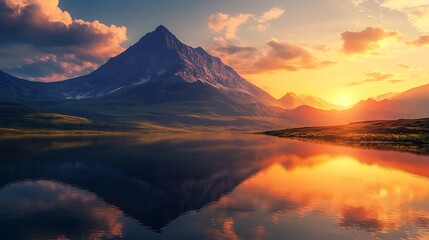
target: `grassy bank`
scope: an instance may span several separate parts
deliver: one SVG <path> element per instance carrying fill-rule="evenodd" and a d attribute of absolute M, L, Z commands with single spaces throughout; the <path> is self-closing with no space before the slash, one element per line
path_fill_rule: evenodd
<path fill-rule="evenodd" d="M 333 143 L 343 145 L 349 145 L 358 147 L 405 151 L 425 154 L 429 153 L 429 117 L 422 119 L 406 119 L 383 121 L 371 121 L 351 123 L 346 125 L 334 126 L 308 127 L 288 129 L 264 132 L 264 134 L 280 137 L 316 142 Z"/>
<path fill-rule="evenodd" d="M 118 134 L 131 131 L 136 128 L 133 126 L 121 123 L 110 123 L 95 121 L 85 118 L 74 116 L 51 113 L 43 112 L 24 105 L 13 103 L 0 103 L 0 137 L 9 136 L 43 135 L 83 135 Z"/>

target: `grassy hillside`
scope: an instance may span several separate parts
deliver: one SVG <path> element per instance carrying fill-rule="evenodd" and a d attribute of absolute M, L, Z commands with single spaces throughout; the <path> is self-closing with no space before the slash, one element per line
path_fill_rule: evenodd
<path fill-rule="evenodd" d="M 67 115 L 58 114 L 43 112 L 21 104 L 4 102 L 0 102 L 0 135 L 31 134 L 92 134 L 127 131 L 132 127 L 121 124 L 115 124 L 93 121 L 85 118 Z"/>
<path fill-rule="evenodd" d="M 264 132 L 264 134 L 281 137 L 303 140 L 322 142 L 328 142 L 347 145 L 351 145 L 360 147 L 377 148 L 400 150 L 421 153 L 429 153 L 429 118 L 421 119 L 405 119 L 386 121 L 369 121 L 352 123 L 345 125 L 321 127 L 306 127 Z"/>

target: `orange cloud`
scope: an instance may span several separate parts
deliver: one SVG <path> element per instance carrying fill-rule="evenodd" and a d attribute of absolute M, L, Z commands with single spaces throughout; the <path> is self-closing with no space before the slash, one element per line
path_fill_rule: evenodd
<path fill-rule="evenodd" d="M 333 64 L 335 63 L 331 61 L 322 61 L 315 57 L 315 56 L 302 46 L 294 43 L 285 41 L 283 42 L 273 39 L 267 43 L 270 49 L 255 63 L 253 71 L 260 72 L 264 72 L 268 71 L 279 70 L 298 71 L 304 69 L 314 69 L 322 67 Z"/>
<path fill-rule="evenodd" d="M 258 23 L 257 25 L 251 27 L 252 30 L 261 31 L 265 31 L 269 25 L 268 22 L 279 18 L 283 15 L 285 11 L 281 8 L 277 7 L 274 7 L 265 12 L 260 16 L 258 17 L 254 17 L 255 19 Z"/>
<path fill-rule="evenodd" d="M 366 73 L 367 78 L 365 80 L 353 82 L 345 85 L 348 86 L 354 86 L 361 85 L 367 83 L 374 82 L 378 82 L 382 81 L 389 80 L 389 82 L 394 83 L 402 82 L 402 80 L 391 80 L 390 78 L 395 76 L 395 74 L 392 74 L 380 72 L 369 72 L 371 73 Z"/>
<path fill-rule="evenodd" d="M 257 16 L 253 14 L 245 14 L 241 13 L 235 16 L 231 16 L 225 13 L 221 13 L 219 12 L 210 16 L 209 18 L 208 27 L 213 31 L 217 33 L 224 32 L 226 39 L 236 39 L 236 33 L 239 27 L 240 26 L 248 22 L 252 19 L 257 22 L 257 24 L 249 28 L 255 30 L 262 31 L 266 29 L 268 25 L 267 23 L 272 20 L 277 19 L 283 15 L 285 11 L 278 7 L 274 7 L 264 12 L 261 16 Z"/>
<path fill-rule="evenodd" d="M 63 11 L 58 8 L 59 0 L 4 0 L 4 2 L 14 10 L 16 15 L 18 16 L 30 6 L 38 6 L 41 14 L 42 14 L 51 22 L 60 22 L 69 25 L 73 22 L 71 15 L 67 11 Z"/>
<path fill-rule="evenodd" d="M 281 8 L 277 7 L 274 7 L 263 13 L 257 20 L 260 23 L 265 23 L 272 20 L 276 19 L 280 17 L 284 14 L 285 11 Z"/>
<path fill-rule="evenodd" d="M 227 39 L 231 39 L 235 38 L 236 34 L 236 32 L 239 26 L 247 22 L 251 16 L 250 14 L 240 14 L 234 17 L 227 15 L 229 14 L 221 13 L 217 13 L 215 14 L 210 16 L 209 18 L 209 22 L 208 24 L 209 28 L 215 32 L 221 32 L 225 29 L 225 36 Z"/>
<path fill-rule="evenodd" d="M 429 35 L 423 35 L 425 36 L 421 36 L 417 39 L 409 43 L 411 45 L 415 46 L 420 47 L 424 46 L 429 45 Z"/>
<path fill-rule="evenodd" d="M 296 71 L 307 69 L 314 69 L 336 64 L 332 61 L 321 61 L 302 45 L 286 41 L 281 41 L 274 39 L 266 43 L 266 48 L 258 48 L 244 45 L 237 40 L 233 41 L 222 38 L 215 38 L 207 48 L 210 53 L 221 58 L 223 61 L 232 66 L 240 72 L 250 74 L 268 72 L 277 70 Z"/>
<path fill-rule="evenodd" d="M 382 81 L 387 79 L 393 76 L 396 76 L 393 74 L 384 73 L 380 72 L 372 72 L 365 74 L 372 79 L 378 81 Z"/>
<path fill-rule="evenodd" d="M 221 37 L 215 37 L 206 47 L 207 51 L 211 54 L 218 57 L 222 59 L 222 61 L 231 66 L 236 70 L 240 72 L 244 72 L 248 70 L 253 68 L 254 61 L 260 57 L 261 53 L 259 49 L 255 47 L 249 46 L 242 43 L 236 39 L 228 39 Z"/>
<path fill-rule="evenodd" d="M 323 52 L 327 52 L 331 50 L 330 49 L 326 44 L 320 43 L 318 44 L 313 45 L 313 49 L 319 51 Z"/>
<path fill-rule="evenodd" d="M 59 0 L 2 0 L 0 4 L 0 31 L 9 33 L 0 37 L 0 52 L 10 55 L 6 52 L 13 50 L 19 58 L 0 59 L 0 67 L 9 72 L 19 76 L 36 80 L 53 81 L 73 77 L 93 70 L 109 58 L 120 53 L 124 50 L 121 44 L 127 40 L 126 27 L 113 25 L 108 26 L 96 20 L 91 22 L 80 19 L 74 19 L 68 12 L 58 8 Z"/>
<path fill-rule="evenodd" d="M 353 54 L 362 54 L 370 52 L 375 53 L 371 51 L 377 50 L 380 46 L 379 43 L 383 40 L 389 38 L 400 38 L 400 33 L 396 31 L 389 31 L 383 28 L 377 27 L 378 28 L 368 27 L 361 31 L 354 32 L 350 31 L 346 31 L 341 33 L 341 37 L 343 41 L 343 47 L 342 51 L 346 54 L 350 55 Z"/>

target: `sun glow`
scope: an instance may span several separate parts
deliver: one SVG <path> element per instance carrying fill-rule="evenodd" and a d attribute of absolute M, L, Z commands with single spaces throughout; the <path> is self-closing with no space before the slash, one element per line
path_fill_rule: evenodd
<path fill-rule="evenodd" d="M 353 102 L 350 96 L 346 94 L 342 94 L 337 97 L 337 104 L 343 107 L 348 107 L 353 105 Z"/>

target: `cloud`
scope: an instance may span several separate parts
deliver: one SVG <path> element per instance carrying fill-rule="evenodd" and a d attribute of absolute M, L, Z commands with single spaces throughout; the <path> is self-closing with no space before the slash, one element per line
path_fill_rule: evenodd
<path fill-rule="evenodd" d="M 389 80 L 390 83 L 398 83 L 403 81 L 401 80 L 393 80 L 389 78 L 396 76 L 394 75 L 396 74 L 392 74 L 380 72 L 368 72 L 370 73 L 366 73 L 367 78 L 365 80 L 353 82 L 347 84 L 344 86 L 356 86 L 361 85 L 367 83 L 384 81 Z"/>
<path fill-rule="evenodd" d="M 235 38 L 236 34 L 236 32 L 239 26 L 247 22 L 251 16 L 250 14 L 240 14 L 234 17 L 224 13 L 217 13 L 215 14 L 210 16 L 209 18 L 209 22 L 208 24 L 209 28 L 215 32 L 220 32 L 224 30 L 225 30 L 225 36 L 227 39 L 231 39 Z"/>
<path fill-rule="evenodd" d="M 267 43 L 269 50 L 261 57 L 255 62 L 253 71 L 260 72 L 279 70 L 298 71 L 304 69 L 315 69 L 334 64 L 334 62 L 328 61 L 322 61 L 317 58 L 305 48 L 303 46 L 290 42 L 286 41 L 282 42 L 278 40 L 274 39 Z"/>
<path fill-rule="evenodd" d="M 216 51 L 223 53 L 225 53 L 231 55 L 245 53 L 251 53 L 249 54 L 257 53 L 258 50 L 256 48 L 248 46 L 244 46 L 238 43 L 234 43 L 234 41 L 230 41 L 222 38 L 215 38 L 216 44 L 213 45 L 213 49 L 212 47 L 211 50 Z"/>
<path fill-rule="evenodd" d="M 261 23 L 265 23 L 272 20 L 277 19 L 283 15 L 285 11 L 281 8 L 277 7 L 274 7 L 265 12 L 259 17 L 257 19 L 258 22 Z"/>
<path fill-rule="evenodd" d="M 402 68 L 408 70 L 412 68 L 407 64 L 398 64 L 398 66 Z"/>
<path fill-rule="evenodd" d="M 85 21 L 81 19 L 74 19 L 68 12 L 58 8 L 59 0 L 0 0 L 0 52 L 7 55 L 14 55 L 22 57 L 6 58 L 0 57 L 0 67 L 13 74 L 17 74 L 22 77 L 46 81 L 59 80 L 71 77 L 94 70 L 98 66 L 109 58 L 123 51 L 121 44 L 127 40 L 126 27 L 113 25 L 108 26 L 96 20 L 92 22 Z"/>
<path fill-rule="evenodd" d="M 231 66 L 236 70 L 240 72 L 248 71 L 248 70 L 253 68 L 254 61 L 260 57 L 261 53 L 258 48 L 246 45 L 236 39 L 228 39 L 221 37 L 215 37 L 206 47 L 207 51 L 211 53 L 211 54 L 220 58 L 226 63 Z"/>
<path fill-rule="evenodd" d="M 268 27 L 268 22 L 277 19 L 283 15 L 285 11 L 278 7 L 274 7 L 264 12 L 261 16 L 257 16 L 253 14 L 245 13 L 241 13 L 235 16 L 231 16 L 225 13 L 219 12 L 210 16 L 209 15 L 208 27 L 213 31 L 217 33 L 224 32 L 224 37 L 227 39 L 232 39 L 236 38 L 236 33 L 239 27 L 253 19 L 256 24 L 250 27 L 250 29 L 259 31 L 263 31 Z"/>
<path fill-rule="evenodd" d="M 330 49 L 326 44 L 321 43 L 313 45 L 312 49 L 313 48 L 315 50 L 323 52 L 327 52 L 331 50 Z"/>
<path fill-rule="evenodd" d="M 321 61 L 302 45 L 286 41 L 280 41 L 276 39 L 273 39 L 266 43 L 265 48 L 258 48 L 244 45 L 237 40 L 233 41 L 222 38 L 215 38 L 207 48 L 209 52 L 216 56 L 220 57 L 223 61 L 232 66 L 241 73 L 254 74 L 278 70 L 295 71 L 306 69 L 315 69 L 335 64 L 335 62 L 329 61 Z"/>
<path fill-rule="evenodd" d="M 350 55 L 353 54 L 362 54 L 370 52 L 374 54 L 376 50 L 380 47 L 379 43 L 384 40 L 388 38 L 400 38 L 400 33 L 396 31 L 389 31 L 383 28 L 377 27 L 378 28 L 368 27 L 361 31 L 351 32 L 353 31 L 346 31 L 341 33 L 341 37 L 343 41 L 343 47 L 342 51 L 346 54 Z"/>
<path fill-rule="evenodd" d="M 425 36 L 421 36 L 417 39 L 411 42 L 409 42 L 409 44 L 415 46 L 420 47 L 424 46 L 429 45 L 429 35 L 423 35 Z"/>
<path fill-rule="evenodd" d="M 353 5 L 358 6 L 359 6 L 365 2 L 367 0 L 351 0 L 353 4 Z"/>
<path fill-rule="evenodd" d="M 426 0 L 385 0 L 381 2 L 380 6 L 393 10 L 399 11 L 406 14 L 411 23 L 415 26 L 416 29 L 422 32 L 427 33 L 429 32 L 429 2 Z"/>
<path fill-rule="evenodd" d="M 220 58 L 226 63 L 241 73 L 254 74 L 278 70 L 297 71 L 304 69 L 315 69 L 334 64 L 336 62 L 328 61 L 321 61 L 301 44 L 273 39 L 266 43 L 265 47 L 257 47 L 249 46 L 240 41 L 236 36 L 236 31 L 240 25 L 253 21 L 255 25 L 251 26 L 250 29 L 261 31 L 265 30 L 268 26 L 268 22 L 277 19 L 283 15 L 285 11 L 282 8 L 274 7 L 262 13 L 259 17 L 253 14 L 239 14 L 233 17 L 224 13 L 218 13 L 209 17 L 209 28 L 215 32 L 220 33 L 224 33 L 224 36 L 218 37 L 214 37 L 208 44 L 206 48 L 211 54 Z M 318 44 L 314 47 L 319 51 L 328 51 L 327 45 L 322 44 Z"/>
<path fill-rule="evenodd" d="M 261 16 L 257 17 L 254 17 L 255 19 L 258 23 L 257 25 L 251 27 L 251 29 L 259 31 L 264 31 L 266 30 L 268 26 L 268 22 L 279 18 L 283 15 L 285 11 L 281 8 L 277 7 L 274 7 L 264 12 Z"/>
<path fill-rule="evenodd" d="M 382 81 L 387 79 L 393 76 L 395 76 L 394 74 L 390 74 L 381 72 L 372 72 L 365 74 L 371 79 L 375 81 Z"/>

